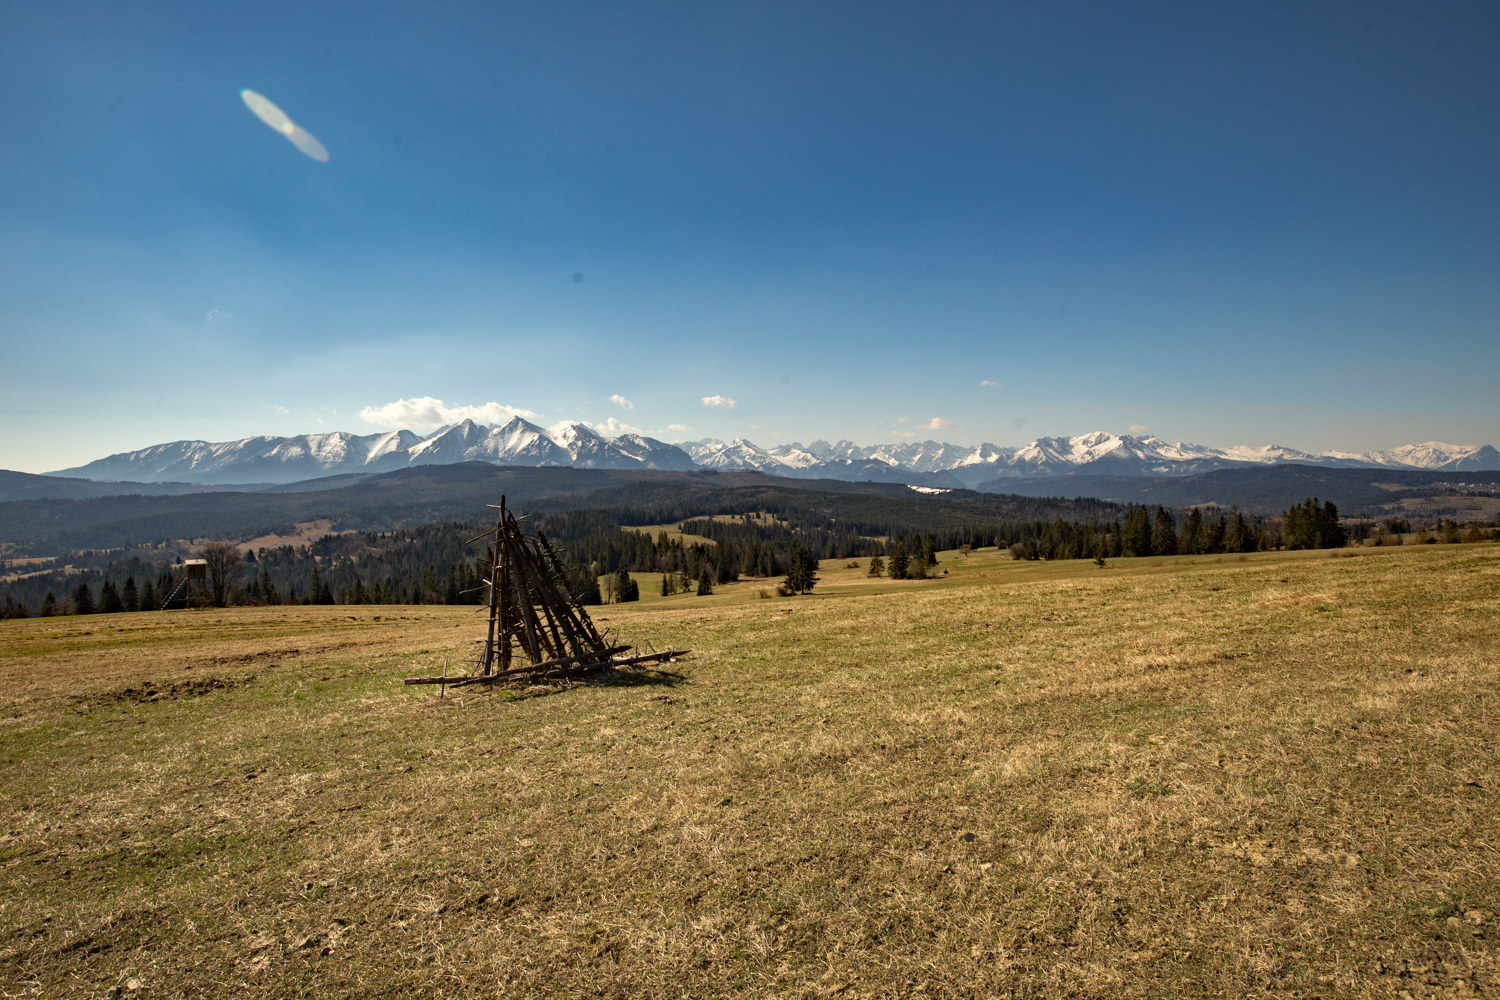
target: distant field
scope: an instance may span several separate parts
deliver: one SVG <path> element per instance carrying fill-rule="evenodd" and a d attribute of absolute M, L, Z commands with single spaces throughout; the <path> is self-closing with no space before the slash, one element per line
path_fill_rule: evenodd
<path fill-rule="evenodd" d="M 705 536 L 683 532 L 681 522 L 632 526 L 623 526 L 623 530 L 643 534 L 654 539 L 664 531 L 668 538 L 678 540 L 684 545 L 702 544 L 707 545 L 713 544 L 712 540 Z M 764 526 L 768 526 L 783 523 L 780 519 L 768 514 L 759 513 L 742 515 L 711 515 L 692 519 L 729 523 L 748 522 Z"/>
<path fill-rule="evenodd" d="M 399 682 L 472 657 L 483 620 L 472 609 L 338 607 L 247 609 L 0 622 L 0 996 L 1053 997 L 1494 995 L 1500 976 L 1500 545 L 1436 545 L 1305 553 L 1060 563 L 1011 562 L 992 551 L 943 557 L 943 580 L 893 583 L 826 560 L 813 595 L 760 599 L 768 580 L 595 612 L 623 638 L 694 649 L 687 661 L 593 687 L 446 698 Z"/>
<path fill-rule="evenodd" d="M 679 524 L 672 524 L 661 524 L 630 526 L 622 526 L 622 530 L 644 535 L 654 539 L 664 532 L 668 538 L 677 540 L 684 545 L 702 544 L 707 545 L 713 544 L 712 540 L 701 535 L 683 533 Z"/>
<path fill-rule="evenodd" d="M 1462 523 L 1474 521 L 1491 523 L 1500 518 L 1500 497 L 1456 495 L 1441 495 L 1432 497 L 1404 498 L 1387 508 L 1392 513 L 1413 518 L 1448 518 Z"/>

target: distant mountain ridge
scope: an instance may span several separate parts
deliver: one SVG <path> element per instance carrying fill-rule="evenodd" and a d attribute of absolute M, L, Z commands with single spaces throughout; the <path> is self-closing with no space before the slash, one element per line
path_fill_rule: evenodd
<path fill-rule="evenodd" d="M 1327 467 L 1461 472 L 1500 470 L 1500 452 L 1490 445 L 1414 444 L 1380 451 L 1312 453 L 1277 445 L 1216 447 L 1104 432 L 1039 438 L 1022 447 L 963 446 L 933 441 L 859 445 L 851 441 L 792 443 L 763 448 L 741 438 L 730 442 L 708 439 L 676 445 L 632 433 L 609 438 L 583 423 L 565 423 L 548 430 L 517 417 L 493 429 L 467 419 L 424 436 L 403 430 L 361 436 L 343 432 L 279 437 L 259 436 L 231 442 L 178 441 L 114 455 L 51 475 L 99 481 L 212 484 L 283 484 L 339 475 L 393 471 L 414 466 L 479 461 L 501 466 L 686 471 L 695 469 L 752 470 L 786 478 L 880 482 L 1001 492 L 1017 480 L 1078 476 L 1181 477 L 1229 469 L 1297 463 Z"/>
<path fill-rule="evenodd" d="M 696 467 L 689 456 L 676 446 L 632 433 L 608 439 L 582 424 L 567 424 L 549 431 L 518 417 L 493 429 L 466 419 L 423 437 L 406 430 L 361 436 L 345 432 L 276 437 L 254 437 L 232 442 L 179 441 L 114 455 L 56 474 L 90 480 L 222 484 L 283 484 L 330 476 L 394 471 L 414 466 L 479 461 L 508 466 L 687 471 Z"/>
<path fill-rule="evenodd" d="M 969 447 L 931 441 L 860 446 L 851 441 L 795 443 L 763 449 L 741 438 L 727 444 L 711 438 L 682 446 L 699 466 L 722 469 L 751 469 L 789 477 L 829 476 L 831 466 L 877 463 L 889 469 L 951 481 L 950 485 L 993 491 L 1003 490 L 1006 481 L 1074 475 L 1107 475 L 1143 477 L 1179 477 L 1227 469 L 1296 463 L 1336 468 L 1386 468 L 1410 471 L 1500 471 L 1500 451 L 1489 445 L 1472 446 L 1431 442 L 1379 451 L 1314 454 L 1279 445 L 1218 448 L 1100 431 L 1069 437 L 1043 437 L 1021 447 L 1003 447 L 987 443 Z M 930 480 L 920 485 L 946 485 Z"/>

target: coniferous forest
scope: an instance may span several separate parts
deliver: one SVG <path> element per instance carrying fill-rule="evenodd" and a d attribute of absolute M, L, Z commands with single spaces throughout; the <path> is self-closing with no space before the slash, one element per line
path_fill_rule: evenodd
<path fill-rule="evenodd" d="M 559 548 L 575 594 L 585 603 L 634 599 L 629 574 L 660 574 L 662 594 L 704 590 L 745 577 L 772 578 L 786 575 L 801 548 L 817 560 L 880 556 L 897 578 L 922 575 L 938 550 L 997 547 L 1022 560 L 1088 559 L 1246 552 L 1278 548 L 1332 548 L 1377 535 L 1398 540 L 1410 526 L 1399 521 L 1342 525 L 1335 504 L 1310 498 L 1272 519 L 1235 511 L 1096 504 L 1088 519 L 976 517 L 967 522 L 951 516 L 892 518 L 879 504 L 867 510 L 841 508 L 838 515 L 795 504 L 714 516 L 693 516 L 690 510 L 625 508 L 533 514 L 527 528 L 543 532 Z M 354 531 L 328 535 L 310 544 L 245 549 L 228 569 L 223 598 L 227 604 L 479 604 L 484 598 L 485 554 L 481 542 L 465 543 L 487 530 L 482 523 L 446 522 L 385 532 Z M 181 587 L 181 558 L 157 563 L 138 555 L 90 565 L 40 569 L 4 585 L 0 617 L 142 611 L 184 606 L 189 592 Z M 1493 529 L 1443 524 L 1430 540 L 1459 541 L 1493 537 Z M 662 515 L 681 515 L 677 533 L 628 530 L 644 522 L 669 523 Z"/>

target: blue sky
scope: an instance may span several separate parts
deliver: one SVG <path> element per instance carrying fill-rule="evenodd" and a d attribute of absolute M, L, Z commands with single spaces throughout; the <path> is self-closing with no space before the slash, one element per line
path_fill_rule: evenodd
<path fill-rule="evenodd" d="M 1491 3 L 361 4 L 11 3 L 0 14 L 0 331 L 5 347 L 0 468 L 42 472 L 165 441 L 381 428 L 522 411 L 544 426 L 570 418 L 674 440 L 744 436 L 764 445 L 815 438 L 1021 444 L 1037 436 L 1144 429 L 1170 440 L 1361 450 L 1429 440 L 1500 444 L 1500 60 L 1500 8 Z M 239 97 L 245 87 L 267 96 L 329 149 L 319 164 L 255 118 Z"/>

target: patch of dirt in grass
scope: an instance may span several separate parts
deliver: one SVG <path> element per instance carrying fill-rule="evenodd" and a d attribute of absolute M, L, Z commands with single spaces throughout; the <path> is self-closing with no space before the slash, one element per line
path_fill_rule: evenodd
<path fill-rule="evenodd" d="M 159 686 L 149 681 L 137 686 L 126 687 L 108 692 L 99 700 L 106 702 L 154 702 L 199 697 L 214 692 L 247 686 L 254 681 L 254 674 L 238 678 L 218 678 L 214 677 L 172 682 Z M 86 699 L 78 699 L 82 703 L 86 703 Z"/>

